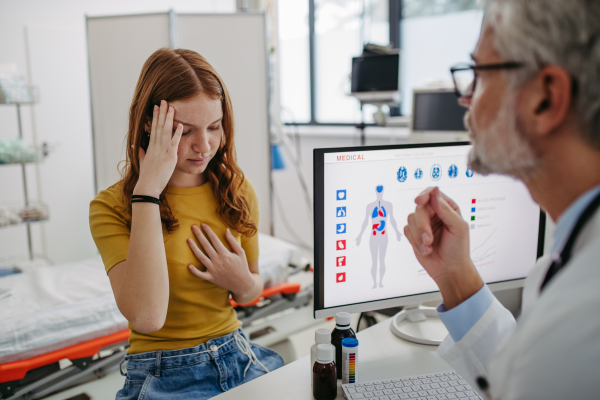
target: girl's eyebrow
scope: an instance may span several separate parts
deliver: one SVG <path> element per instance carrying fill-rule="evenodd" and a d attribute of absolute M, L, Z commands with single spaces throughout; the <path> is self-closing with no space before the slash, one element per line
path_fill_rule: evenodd
<path fill-rule="evenodd" d="M 185 122 L 174 118 L 173 122 L 176 123 L 181 123 L 182 125 L 191 126 L 195 126 L 195 125 L 188 123 Z M 220 117 L 220 118 L 210 123 L 209 125 L 212 125 L 219 122 L 224 118 L 222 117 Z"/>

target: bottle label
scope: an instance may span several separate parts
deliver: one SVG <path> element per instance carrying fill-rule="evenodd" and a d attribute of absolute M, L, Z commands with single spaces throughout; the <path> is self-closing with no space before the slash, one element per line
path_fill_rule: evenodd
<path fill-rule="evenodd" d="M 356 372 L 357 356 L 357 352 L 349 352 L 343 351 L 343 357 L 342 361 L 343 365 L 342 382 L 343 384 L 350 383 L 356 383 Z"/>

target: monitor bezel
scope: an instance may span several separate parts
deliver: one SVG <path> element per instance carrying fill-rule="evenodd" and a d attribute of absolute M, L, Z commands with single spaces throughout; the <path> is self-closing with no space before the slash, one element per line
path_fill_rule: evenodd
<path fill-rule="evenodd" d="M 327 308 L 324 307 L 324 248 L 322 244 L 324 240 L 324 155 L 328 153 L 336 153 L 361 151 L 406 149 L 415 148 L 460 146 L 471 145 L 468 141 L 454 142 L 424 143 L 345 147 L 333 148 L 321 148 L 313 150 L 313 180 L 314 240 L 314 289 L 313 310 L 315 319 L 330 317 L 341 311 L 353 313 L 417 304 L 421 304 L 425 302 L 442 300 L 439 290 L 421 294 L 401 296 L 381 300 L 362 302 Z M 492 291 L 503 290 L 522 287 L 526 278 L 518 278 L 510 280 L 492 282 L 488 284 Z M 540 208 L 540 214 L 538 234 L 537 259 L 543 255 L 545 234 L 546 215 Z"/>
<path fill-rule="evenodd" d="M 412 134 L 424 133 L 431 134 L 449 134 L 466 133 L 468 129 L 458 130 L 446 130 L 442 131 L 432 130 L 415 130 L 415 118 L 414 118 L 416 110 L 416 99 L 417 95 L 422 94 L 440 93 L 444 94 L 449 93 L 455 93 L 455 89 L 450 87 L 439 87 L 437 88 L 414 88 L 412 95 L 412 111 L 409 124 L 409 129 Z"/>

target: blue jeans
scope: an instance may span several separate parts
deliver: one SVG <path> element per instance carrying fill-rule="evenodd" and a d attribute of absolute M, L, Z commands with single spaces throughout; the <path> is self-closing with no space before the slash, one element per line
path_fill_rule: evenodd
<path fill-rule="evenodd" d="M 206 342 L 194 347 L 177 350 L 140 353 L 126 356 L 122 364 L 127 361 L 127 377 L 123 387 L 116 395 L 116 400 L 135 399 L 141 400 L 166 399 L 208 399 L 265 374 L 282 366 L 284 362 L 281 356 L 271 349 L 255 344 L 251 344 L 240 329 L 232 333 Z"/>

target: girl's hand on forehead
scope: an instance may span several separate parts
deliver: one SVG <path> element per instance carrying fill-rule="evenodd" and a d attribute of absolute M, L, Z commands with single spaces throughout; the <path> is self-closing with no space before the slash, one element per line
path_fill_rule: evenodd
<path fill-rule="evenodd" d="M 173 122 L 175 110 L 166 101 L 162 100 L 160 106 L 154 106 L 152 123 L 149 143 L 146 153 L 140 146 L 138 155 L 140 163 L 140 175 L 133 194 L 139 194 L 159 197 L 172 175 L 177 162 L 177 152 L 183 129 L 183 125 L 179 124 L 173 135 Z"/>
<path fill-rule="evenodd" d="M 244 250 L 227 228 L 225 236 L 233 251 L 232 253 L 226 248 L 216 234 L 206 224 L 202 224 L 202 228 L 206 234 L 207 238 L 197 226 L 192 226 L 192 230 L 202 247 L 206 251 L 206 255 L 200 250 L 193 239 L 188 239 L 188 244 L 195 255 L 202 264 L 206 267 L 206 271 L 201 271 L 196 267 L 192 265 L 187 266 L 191 273 L 200 278 L 206 280 L 226 289 L 235 294 L 241 294 L 246 293 L 252 288 L 254 284 Z"/>

